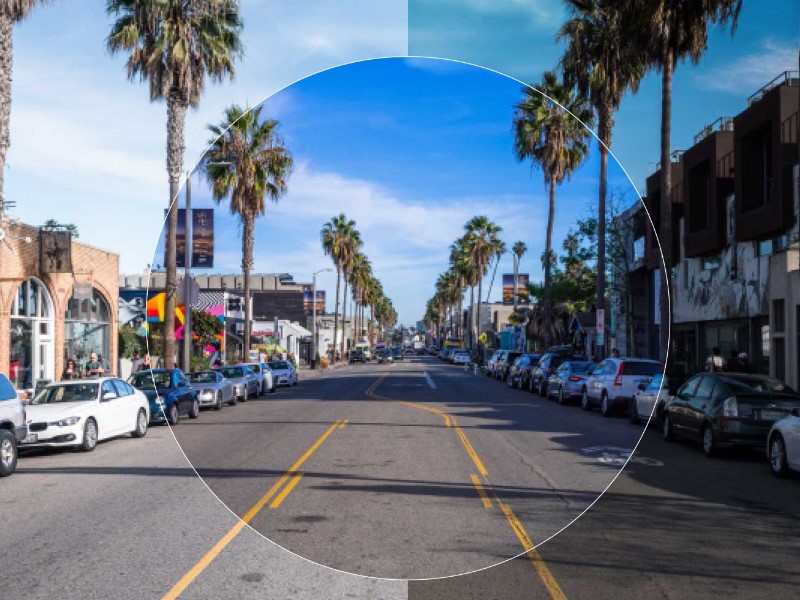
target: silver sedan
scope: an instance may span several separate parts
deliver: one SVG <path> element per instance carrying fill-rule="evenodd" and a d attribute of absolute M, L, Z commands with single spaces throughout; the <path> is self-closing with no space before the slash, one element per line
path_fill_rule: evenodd
<path fill-rule="evenodd" d="M 562 363 L 556 370 L 547 380 L 546 397 L 549 399 L 556 398 L 559 404 L 563 404 L 569 400 L 580 397 L 582 388 L 585 386 L 586 381 L 596 365 L 586 361 L 574 361 L 570 360 Z"/>
<path fill-rule="evenodd" d="M 219 411 L 225 403 L 231 404 L 235 404 L 237 399 L 233 382 L 227 379 L 218 371 L 209 370 L 189 373 L 188 378 L 191 385 L 198 393 L 198 399 L 201 407 L 209 407 Z"/>

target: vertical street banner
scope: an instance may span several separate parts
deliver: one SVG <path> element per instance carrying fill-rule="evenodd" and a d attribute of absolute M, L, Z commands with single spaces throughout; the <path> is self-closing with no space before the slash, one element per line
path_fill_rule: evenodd
<path fill-rule="evenodd" d="M 315 309 L 318 315 L 324 314 L 325 310 L 326 295 L 324 290 L 316 290 L 316 302 L 312 303 L 313 290 L 305 290 L 303 293 L 303 305 L 305 312 L 312 314 Z"/>
<path fill-rule="evenodd" d="M 514 273 L 510 274 L 503 274 L 502 279 L 502 302 L 506 305 L 514 305 Z M 517 304 L 528 304 L 526 292 L 529 281 L 529 274 L 525 273 L 517 273 L 517 295 L 518 297 Z M 524 299 L 518 296 L 524 295 Z"/>
<path fill-rule="evenodd" d="M 214 209 L 192 209 L 192 249 L 191 268 L 213 268 L 214 254 Z"/>
<path fill-rule="evenodd" d="M 185 209 L 178 209 L 178 221 L 176 233 L 176 268 L 185 268 L 186 246 L 186 220 Z M 167 266 L 166 251 L 166 241 L 168 222 L 167 223 L 168 211 L 164 209 L 165 219 L 162 236 L 164 248 L 164 259 L 163 264 Z"/>

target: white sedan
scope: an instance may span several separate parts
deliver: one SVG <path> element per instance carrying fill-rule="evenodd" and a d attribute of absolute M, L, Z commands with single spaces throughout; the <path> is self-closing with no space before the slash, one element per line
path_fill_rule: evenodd
<path fill-rule="evenodd" d="M 453 364 L 458 364 L 467 365 L 470 360 L 470 354 L 466 351 L 456 351 L 452 356 L 451 360 Z"/>
<path fill-rule="evenodd" d="M 794 408 L 790 415 L 774 422 L 767 439 L 767 455 L 773 473 L 778 476 L 786 476 L 790 470 L 800 471 L 800 409 Z"/>
<path fill-rule="evenodd" d="M 49 385 L 40 391 L 29 403 L 26 409 L 28 422 L 28 435 L 22 442 L 22 446 L 79 447 L 85 451 L 92 451 L 100 440 L 129 433 L 138 438 L 146 434 L 150 417 L 149 402 L 144 394 L 118 378 L 103 378 L 66 381 Z"/>

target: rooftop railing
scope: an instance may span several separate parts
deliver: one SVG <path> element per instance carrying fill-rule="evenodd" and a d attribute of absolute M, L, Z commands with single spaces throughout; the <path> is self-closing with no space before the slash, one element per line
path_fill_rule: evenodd
<path fill-rule="evenodd" d="M 748 106 L 749 106 L 761 99 L 766 94 L 773 89 L 784 85 L 794 87 L 800 86 L 800 71 L 791 70 L 787 70 L 778 75 L 769 82 L 763 86 L 748 98 Z"/>

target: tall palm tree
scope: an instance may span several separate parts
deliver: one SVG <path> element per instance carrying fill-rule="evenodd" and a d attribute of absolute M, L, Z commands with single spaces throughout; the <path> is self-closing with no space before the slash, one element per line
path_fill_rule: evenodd
<path fill-rule="evenodd" d="M 353 318 L 352 339 L 353 347 L 357 343 L 361 330 L 361 326 L 359 313 L 362 305 L 364 292 L 372 275 L 371 263 L 365 254 L 359 251 L 354 257 L 350 274 L 350 281 L 353 298 Z"/>
<path fill-rule="evenodd" d="M 512 247 L 512 253 L 514 260 L 514 289 L 513 306 L 515 313 L 517 309 L 518 297 L 518 279 L 520 262 L 522 257 L 527 251 L 527 245 L 522 241 L 516 241 Z"/>
<path fill-rule="evenodd" d="M 176 203 L 183 166 L 185 116 L 189 107 L 197 108 L 207 77 L 218 82 L 234 76 L 234 60 L 242 54 L 240 36 L 242 26 L 237 2 L 233 0 L 107 0 L 107 14 L 116 19 L 107 40 L 107 46 L 112 54 L 128 52 L 127 75 L 130 80 L 138 79 L 149 81 L 150 101 L 165 100 L 167 105 L 167 155 L 166 162 L 169 184 L 168 218 L 165 245 L 166 279 L 166 296 L 163 359 L 167 367 L 175 363 L 175 338 L 174 334 L 177 282 L 176 251 L 177 209 Z"/>
<path fill-rule="evenodd" d="M 346 346 L 345 342 L 346 336 L 345 334 L 347 317 L 347 292 L 351 274 L 355 264 L 356 258 L 362 245 L 359 231 L 353 227 L 348 233 L 343 244 L 341 261 L 343 288 L 342 303 L 343 333 L 341 341 L 341 356 L 345 357 L 345 350 Z M 351 321 L 351 332 L 354 325 Z"/>
<path fill-rule="evenodd" d="M 693 0 L 689 2 L 681 0 L 624 0 L 623 4 L 630 30 L 626 38 L 633 41 L 640 52 L 644 53 L 650 65 L 661 72 L 662 84 L 660 174 L 660 215 L 659 240 L 665 261 L 660 296 L 660 323 L 659 352 L 661 360 L 666 361 L 668 356 L 669 329 L 671 320 L 669 301 L 669 278 L 667 274 L 672 256 L 671 165 L 670 159 L 671 145 L 671 102 L 673 73 L 679 61 L 688 59 L 695 63 L 699 62 L 707 46 L 709 27 L 713 25 L 722 26 L 730 24 L 732 34 L 736 31 L 742 0 Z"/>
<path fill-rule="evenodd" d="M 546 185 L 549 189 L 549 205 L 545 249 L 543 260 L 545 293 L 544 304 L 545 331 L 549 337 L 552 301 L 549 297 L 553 259 L 552 236 L 555 213 L 555 188 L 571 175 L 588 156 L 587 140 L 591 134 L 587 128 L 593 121 L 593 114 L 586 100 L 575 93 L 574 87 L 561 81 L 555 71 L 547 71 L 538 90 L 528 87 L 523 88 L 524 99 L 517 105 L 513 121 L 515 154 L 518 161 L 531 160 L 533 166 L 542 169 Z M 548 337 L 544 340 L 547 347 L 551 344 L 552 339 Z"/>
<path fill-rule="evenodd" d="M 224 119 L 220 124 L 207 126 L 213 137 L 202 165 L 203 172 L 212 187 L 213 198 L 218 203 L 229 197 L 231 213 L 238 216 L 242 224 L 242 269 L 244 280 L 244 311 L 245 315 L 244 342 L 245 360 L 249 360 L 251 325 L 250 294 L 250 274 L 254 261 L 254 220 L 266 212 L 266 199 L 276 202 L 287 192 L 287 182 L 293 168 L 292 154 L 284 147 L 282 138 L 278 133 L 279 121 L 261 118 L 263 105 L 250 110 L 234 105 L 226 109 Z"/>
<path fill-rule="evenodd" d="M 608 153 L 610 149 L 614 119 L 613 114 L 618 108 L 623 96 L 628 89 L 635 92 L 646 70 L 646 62 L 640 49 L 634 44 L 620 43 L 625 37 L 625 13 L 616 0 L 565 0 L 572 13 L 571 18 L 559 29 L 558 40 L 567 41 L 568 45 L 561 62 L 565 78 L 576 83 L 580 94 L 589 100 L 597 114 L 600 161 L 600 175 L 598 204 L 596 309 L 605 309 L 606 281 L 606 208 Z"/>
<path fill-rule="evenodd" d="M 332 258 L 337 275 L 334 321 L 334 336 L 332 348 L 335 350 L 337 346 L 337 340 L 339 313 L 340 288 L 342 269 L 342 265 L 349 249 L 347 244 L 352 231 L 355 231 L 355 221 L 348 219 L 343 212 L 324 224 L 321 233 L 321 241 L 324 253 Z"/>
<path fill-rule="evenodd" d="M 480 318 L 482 302 L 481 298 L 482 292 L 482 282 L 491 260 L 496 254 L 502 243 L 498 236 L 503 229 L 484 216 L 475 216 L 464 225 L 465 232 L 464 243 L 466 250 L 474 265 L 477 272 L 478 290 L 477 313 L 472 319 L 475 332 L 473 336 L 476 340 L 480 332 Z"/>
<path fill-rule="evenodd" d="M 5 164 L 8 150 L 10 146 L 10 114 L 12 94 L 13 46 L 13 25 L 22 20 L 38 5 L 45 4 L 49 0 L 4 0 L 0 5 L 0 215 L 3 211 L 5 198 L 4 193 L 4 182 Z"/>

